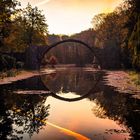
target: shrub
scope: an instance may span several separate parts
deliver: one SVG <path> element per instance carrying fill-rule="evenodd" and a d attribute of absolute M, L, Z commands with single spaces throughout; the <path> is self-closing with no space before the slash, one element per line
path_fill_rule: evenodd
<path fill-rule="evenodd" d="M 0 54 L 0 69 L 1 71 L 6 68 L 7 62 L 3 55 Z"/>
<path fill-rule="evenodd" d="M 56 65 L 57 64 L 57 60 L 55 56 L 51 56 L 49 60 L 49 63 L 52 65 Z"/>
<path fill-rule="evenodd" d="M 8 71 L 7 72 L 7 77 L 15 77 L 16 75 L 16 71 L 14 70 L 10 70 Z"/>
<path fill-rule="evenodd" d="M 1 55 L 0 58 L 0 70 L 6 69 L 10 69 L 15 67 L 16 61 L 16 59 L 15 58 L 8 55 Z"/>
<path fill-rule="evenodd" d="M 22 69 L 24 65 L 24 63 L 20 61 L 17 61 L 16 64 L 16 68 L 18 69 Z"/>

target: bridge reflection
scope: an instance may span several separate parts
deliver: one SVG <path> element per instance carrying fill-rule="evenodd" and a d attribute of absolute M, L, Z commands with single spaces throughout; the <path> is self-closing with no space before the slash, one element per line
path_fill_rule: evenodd
<path fill-rule="evenodd" d="M 85 75 L 84 80 L 80 77 L 82 77 L 80 71 L 77 77 L 73 75 L 74 74 L 70 75 L 70 80 L 66 82 L 65 78 L 61 76 L 61 80 L 57 74 L 53 77 L 52 82 L 58 83 L 62 86 L 57 86 L 61 88 L 54 89 L 54 91 L 63 91 L 64 94 L 69 94 L 70 89 L 74 89 L 71 91 L 77 93 L 78 97 L 71 99 L 64 98 L 62 93 L 57 94 L 50 92 L 46 87 L 50 88 L 51 86 L 48 81 L 47 77 L 43 76 L 41 77 L 37 76 L 29 79 L 16 82 L 15 83 L 1 86 L 0 97 L 0 122 L 1 120 L 0 129 L 0 139 L 6 139 L 6 137 L 15 138 L 20 138 L 20 136 L 23 136 L 23 133 L 27 133 L 31 135 L 35 132 L 38 133 L 41 128 L 45 125 L 41 123 L 35 119 L 37 117 L 41 119 L 47 119 L 49 116 L 49 111 L 52 105 L 58 105 L 53 102 L 49 105 L 49 97 L 53 97 L 61 100 L 70 102 L 77 101 L 81 100 L 85 98 L 96 105 L 90 109 L 95 116 L 103 119 L 108 118 L 111 120 L 117 121 L 120 124 L 125 126 L 129 130 L 130 136 L 134 139 L 139 139 L 140 125 L 139 126 L 140 110 L 140 100 L 132 98 L 131 95 L 123 94 L 119 93 L 112 87 L 108 86 L 103 83 L 103 79 L 98 79 L 98 77 L 89 75 Z M 86 92 L 82 92 L 81 88 L 78 90 L 76 87 L 82 87 L 79 85 L 82 83 L 88 88 Z M 117 133 L 118 136 L 123 131 L 109 130 L 105 130 L 109 133 Z M 21 132 L 17 131 L 17 128 L 19 128 L 22 127 Z M 12 92 L 19 92 L 19 94 L 15 94 Z M 73 84 L 72 86 L 68 86 L 69 83 Z M 93 86 L 89 80 L 92 80 Z M 46 81 L 40 82 L 46 79 Z M 62 89 L 61 87 L 66 87 Z M 86 112 L 84 114 L 86 117 Z M 76 85 L 74 88 L 74 84 Z M 94 81 L 97 80 L 98 82 Z M 97 75 L 99 74 L 94 74 Z"/>
<path fill-rule="evenodd" d="M 41 80 L 44 85 L 48 89 L 50 90 L 50 94 L 51 96 L 60 100 L 71 102 L 81 100 L 87 97 L 92 93 L 93 94 L 99 91 L 99 87 L 98 84 L 99 84 L 101 79 L 102 79 L 103 72 L 101 72 L 97 74 L 97 72 L 91 71 L 83 71 L 85 70 L 80 68 L 76 69 L 72 69 L 68 68 L 60 71 L 56 71 L 56 73 L 53 73 L 45 76 L 41 76 Z M 69 94 L 69 92 L 71 92 L 75 93 L 75 94 L 80 96 L 81 97 L 71 98 L 73 99 L 63 97 L 63 94 Z"/>

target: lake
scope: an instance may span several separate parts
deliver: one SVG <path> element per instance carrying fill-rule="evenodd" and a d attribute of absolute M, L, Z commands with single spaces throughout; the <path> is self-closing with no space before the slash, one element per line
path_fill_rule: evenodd
<path fill-rule="evenodd" d="M 16 140 L 20 139 L 27 140 L 92 140 L 126 140 L 131 139 L 140 140 L 140 100 L 132 97 L 132 95 L 118 92 L 114 87 L 106 86 L 105 79 L 106 71 L 96 71 L 91 68 L 60 68 L 50 74 L 46 74 L 44 73 L 40 76 L 36 76 L 23 80 L 0 86 L 0 139 L 5 140 Z"/>

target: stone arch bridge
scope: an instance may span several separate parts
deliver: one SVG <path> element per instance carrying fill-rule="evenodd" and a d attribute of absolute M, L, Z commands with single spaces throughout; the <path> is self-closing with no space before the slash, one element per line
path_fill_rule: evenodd
<path fill-rule="evenodd" d="M 63 40 L 53 44 L 49 46 L 45 45 L 47 46 L 31 46 L 27 48 L 26 53 L 26 57 L 25 66 L 29 69 L 37 70 L 40 69 L 41 61 L 46 53 L 50 51 L 53 48 L 60 44 L 70 42 L 82 44 L 82 46 L 86 47 L 87 48 L 91 51 L 93 55 L 98 61 L 100 65 L 101 68 L 101 66 L 98 56 L 93 48 L 94 47 L 91 47 L 86 43 L 82 41 L 73 39 L 66 39 L 68 40 Z"/>

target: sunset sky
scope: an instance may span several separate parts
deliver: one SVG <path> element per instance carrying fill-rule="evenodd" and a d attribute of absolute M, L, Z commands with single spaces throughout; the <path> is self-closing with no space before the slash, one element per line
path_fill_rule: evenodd
<path fill-rule="evenodd" d="M 112 11 L 116 6 L 120 4 L 123 0 L 18 0 L 20 1 L 22 6 L 25 7 L 29 1 L 32 6 L 36 6 L 41 10 L 43 10 L 43 14 L 45 14 L 47 21 L 49 33 L 62 34 L 68 34 L 68 35 L 82 31 L 92 27 L 91 22 L 91 21 L 94 16 L 95 15 L 99 13 L 108 12 Z"/>

